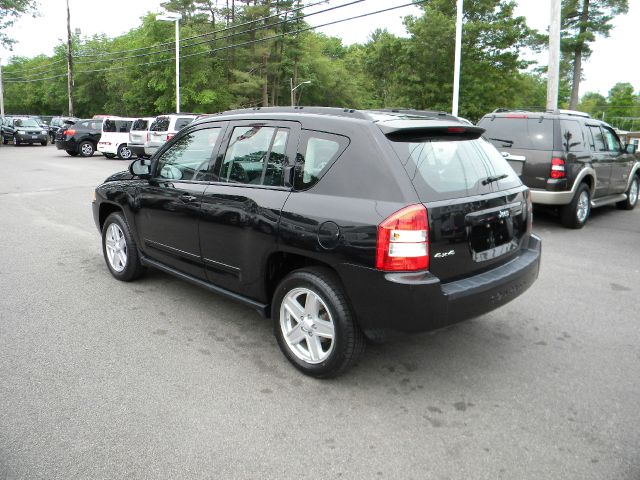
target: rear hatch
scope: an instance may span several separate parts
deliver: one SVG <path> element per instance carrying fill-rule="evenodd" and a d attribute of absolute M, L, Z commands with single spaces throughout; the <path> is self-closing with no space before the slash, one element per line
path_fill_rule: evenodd
<path fill-rule="evenodd" d="M 150 146 L 154 146 L 158 147 L 165 143 L 167 139 L 167 132 L 169 128 L 170 122 L 170 117 L 166 116 L 158 116 L 152 123 L 149 130 L 147 137 L 147 144 Z"/>
<path fill-rule="evenodd" d="M 484 137 L 493 144 L 509 163 L 525 184 L 531 188 L 546 188 L 546 183 L 551 167 L 552 154 L 554 143 L 554 120 L 539 113 L 513 113 L 500 116 L 487 115 L 477 124 L 485 130 Z"/>
<path fill-rule="evenodd" d="M 466 127 L 468 134 L 447 134 L 445 130 L 437 133 L 427 131 L 421 136 L 414 131 L 409 137 L 398 133 L 387 135 L 414 186 L 420 200 L 427 209 L 429 230 L 428 235 L 429 241 L 430 271 L 443 281 L 451 281 L 485 271 L 507 262 L 514 258 L 525 243 L 530 233 L 529 221 L 528 192 L 507 162 L 491 144 L 478 137 L 482 131 L 476 127 Z"/>
<path fill-rule="evenodd" d="M 147 133 L 149 126 L 149 121 L 145 119 L 137 119 L 133 124 L 131 130 L 129 134 L 129 144 L 140 145 L 144 145 L 147 139 Z"/>

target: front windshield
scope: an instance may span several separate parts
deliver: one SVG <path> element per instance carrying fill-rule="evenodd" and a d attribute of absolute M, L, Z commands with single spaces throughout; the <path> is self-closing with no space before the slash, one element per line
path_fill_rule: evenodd
<path fill-rule="evenodd" d="M 32 119 L 19 119 L 15 120 L 15 126 L 18 127 L 39 127 L 38 123 L 34 120 Z"/>

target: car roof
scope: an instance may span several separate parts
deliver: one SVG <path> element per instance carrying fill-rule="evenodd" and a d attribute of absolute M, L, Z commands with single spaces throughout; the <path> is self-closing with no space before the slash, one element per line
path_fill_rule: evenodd
<path fill-rule="evenodd" d="M 259 107 L 226 111 L 200 118 L 195 123 L 199 124 L 214 121 L 251 119 L 270 120 L 322 119 L 326 121 L 328 117 L 333 117 L 337 120 L 350 121 L 382 125 L 389 122 L 395 123 L 394 129 L 401 128 L 418 127 L 418 122 L 424 128 L 436 126 L 461 125 L 469 126 L 469 122 L 454 116 L 445 112 L 396 108 L 369 110 L 362 110 L 331 107 L 315 107 L 298 106 L 294 107 Z"/>

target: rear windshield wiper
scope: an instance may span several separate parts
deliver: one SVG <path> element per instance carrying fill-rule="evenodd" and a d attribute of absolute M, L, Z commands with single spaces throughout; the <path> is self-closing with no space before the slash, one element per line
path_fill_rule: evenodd
<path fill-rule="evenodd" d="M 506 139 L 495 138 L 489 137 L 489 140 L 493 140 L 501 142 L 505 144 L 505 146 L 509 146 L 513 145 L 514 141 Z"/>
<path fill-rule="evenodd" d="M 509 174 L 501 174 L 503 175 L 494 176 L 490 176 L 485 179 L 481 182 L 483 186 L 485 186 L 491 183 L 493 183 L 503 179 L 508 178 Z"/>

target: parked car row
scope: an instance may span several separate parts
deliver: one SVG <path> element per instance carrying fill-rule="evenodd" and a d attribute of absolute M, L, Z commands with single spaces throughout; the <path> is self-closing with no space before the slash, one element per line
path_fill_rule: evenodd
<path fill-rule="evenodd" d="M 194 114 L 169 114 L 156 117 L 135 118 L 104 115 L 97 115 L 92 119 L 80 120 L 67 117 L 57 117 L 52 120 L 52 127 L 50 131 L 54 136 L 56 147 L 73 156 L 79 155 L 84 157 L 91 156 L 98 151 L 108 158 L 118 158 L 128 160 L 135 155 L 145 158 L 150 157 L 156 150 L 181 129 L 198 117 Z"/>

